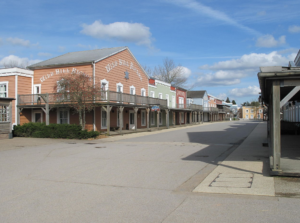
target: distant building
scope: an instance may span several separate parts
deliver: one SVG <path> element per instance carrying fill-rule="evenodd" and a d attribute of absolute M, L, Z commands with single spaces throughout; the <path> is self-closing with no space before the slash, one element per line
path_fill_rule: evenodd
<path fill-rule="evenodd" d="M 261 106 L 257 107 L 253 106 L 242 106 L 242 110 L 241 108 L 242 113 L 241 117 L 244 119 L 250 119 L 248 120 L 254 119 L 263 120 L 263 107 Z"/>

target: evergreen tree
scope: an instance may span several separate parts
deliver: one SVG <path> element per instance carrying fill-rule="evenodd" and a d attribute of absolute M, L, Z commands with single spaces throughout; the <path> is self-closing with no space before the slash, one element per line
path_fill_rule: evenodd
<path fill-rule="evenodd" d="M 227 97 L 226 102 L 226 103 L 230 103 L 230 101 L 229 97 Z"/>
<path fill-rule="evenodd" d="M 232 104 L 235 105 L 236 105 L 236 104 L 235 100 L 232 100 Z"/>

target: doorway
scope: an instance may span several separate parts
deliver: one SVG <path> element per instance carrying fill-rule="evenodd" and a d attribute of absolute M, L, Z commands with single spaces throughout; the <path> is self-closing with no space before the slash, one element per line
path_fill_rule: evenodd
<path fill-rule="evenodd" d="M 134 111 L 133 110 L 129 110 L 129 129 L 135 129 L 135 124 L 134 115 Z"/>

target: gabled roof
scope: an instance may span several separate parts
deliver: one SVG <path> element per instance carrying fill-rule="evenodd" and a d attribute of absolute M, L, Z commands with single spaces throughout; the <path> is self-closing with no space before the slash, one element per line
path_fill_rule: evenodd
<path fill-rule="evenodd" d="M 129 48 L 124 46 L 123 47 L 119 47 L 107 48 L 91 50 L 72 52 L 61 55 L 29 66 L 27 68 L 32 70 L 45 68 L 52 67 L 56 67 L 66 65 L 70 65 L 87 64 L 95 62 L 97 62 L 106 58 Z"/>
<path fill-rule="evenodd" d="M 187 93 L 187 97 L 190 98 L 203 98 L 206 92 L 205 90 L 201 91 L 188 91 Z"/>

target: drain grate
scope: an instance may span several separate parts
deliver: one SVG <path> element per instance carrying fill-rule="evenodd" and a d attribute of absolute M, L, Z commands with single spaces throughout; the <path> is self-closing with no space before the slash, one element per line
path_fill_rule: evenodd
<path fill-rule="evenodd" d="M 255 176 L 251 173 L 240 174 L 230 173 L 220 173 L 210 184 L 209 186 L 212 187 L 217 187 L 236 188 L 251 188 L 253 181 L 253 177 Z"/>

